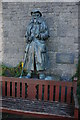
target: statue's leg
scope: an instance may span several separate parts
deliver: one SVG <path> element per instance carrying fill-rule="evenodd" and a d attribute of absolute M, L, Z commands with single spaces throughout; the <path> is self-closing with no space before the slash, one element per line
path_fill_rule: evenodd
<path fill-rule="evenodd" d="M 41 71 L 38 71 L 39 77 L 39 79 L 45 79 L 45 75 L 43 70 L 39 70 Z"/>
<path fill-rule="evenodd" d="M 38 74 L 38 78 L 41 79 L 45 79 L 44 69 L 41 65 L 40 63 L 36 63 L 36 70 Z"/>
<path fill-rule="evenodd" d="M 45 79 L 45 75 L 44 72 L 45 70 L 41 63 L 36 63 L 36 69 L 38 73 L 38 78 L 41 79 Z"/>
<path fill-rule="evenodd" d="M 29 71 L 26 77 L 27 78 L 31 78 L 32 71 Z"/>

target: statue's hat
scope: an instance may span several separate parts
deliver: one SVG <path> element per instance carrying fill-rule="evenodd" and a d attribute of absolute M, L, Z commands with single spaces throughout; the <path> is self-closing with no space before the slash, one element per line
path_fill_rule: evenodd
<path fill-rule="evenodd" d="M 31 11 L 31 15 L 34 13 L 39 13 L 41 17 L 42 15 L 42 14 L 39 10 L 35 9 L 36 10 Z"/>

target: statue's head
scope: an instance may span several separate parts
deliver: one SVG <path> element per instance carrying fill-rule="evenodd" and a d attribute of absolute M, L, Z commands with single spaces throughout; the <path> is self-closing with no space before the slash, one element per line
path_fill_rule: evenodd
<path fill-rule="evenodd" d="M 31 12 L 31 16 L 35 19 L 42 16 L 42 13 L 38 10 L 34 10 Z"/>

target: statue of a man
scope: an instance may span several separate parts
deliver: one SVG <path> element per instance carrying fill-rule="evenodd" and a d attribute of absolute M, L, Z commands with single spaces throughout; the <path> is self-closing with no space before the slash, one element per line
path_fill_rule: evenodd
<path fill-rule="evenodd" d="M 39 74 L 39 79 L 44 79 L 45 75 L 44 76 L 43 72 L 46 68 L 46 50 L 45 41 L 49 36 L 48 28 L 42 17 L 42 15 L 40 11 L 38 10 L 33 10 L 31 13 L 32 18 L 27 28 L 25 38 L 26 36 L 26 43 L 27 43 L 25 52 L 27 53 L 26 62 L 26 66 L 28 73 L 26 77 L 27 78 L 31 78 L 31 73 L 34 72 L 35 68 L 36 70 Z"/>

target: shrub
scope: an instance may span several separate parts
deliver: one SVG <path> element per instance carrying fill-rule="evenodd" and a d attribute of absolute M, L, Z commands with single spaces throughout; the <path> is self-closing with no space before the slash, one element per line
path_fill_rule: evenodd
<path fill-rule="evenodd" d="M 79 58 L 77 68 L 76 74 L 74 75 L 78 78 L 77 87 L 77 93 L 79 104 L 80 106 L 80 56 Z"/>
<path fill-rule="evenodd" d="M 9 67 L 3 64 L 0 66 L 0 74 L 1 76 L 14 77 L 19 77 L 21 75 L 22 67 L 22 62 L 21 62 L 15 67 Z M 27 70 L 25 69 L 24 68 L 23 75 L 25 76 L 27 74 Z"/>

